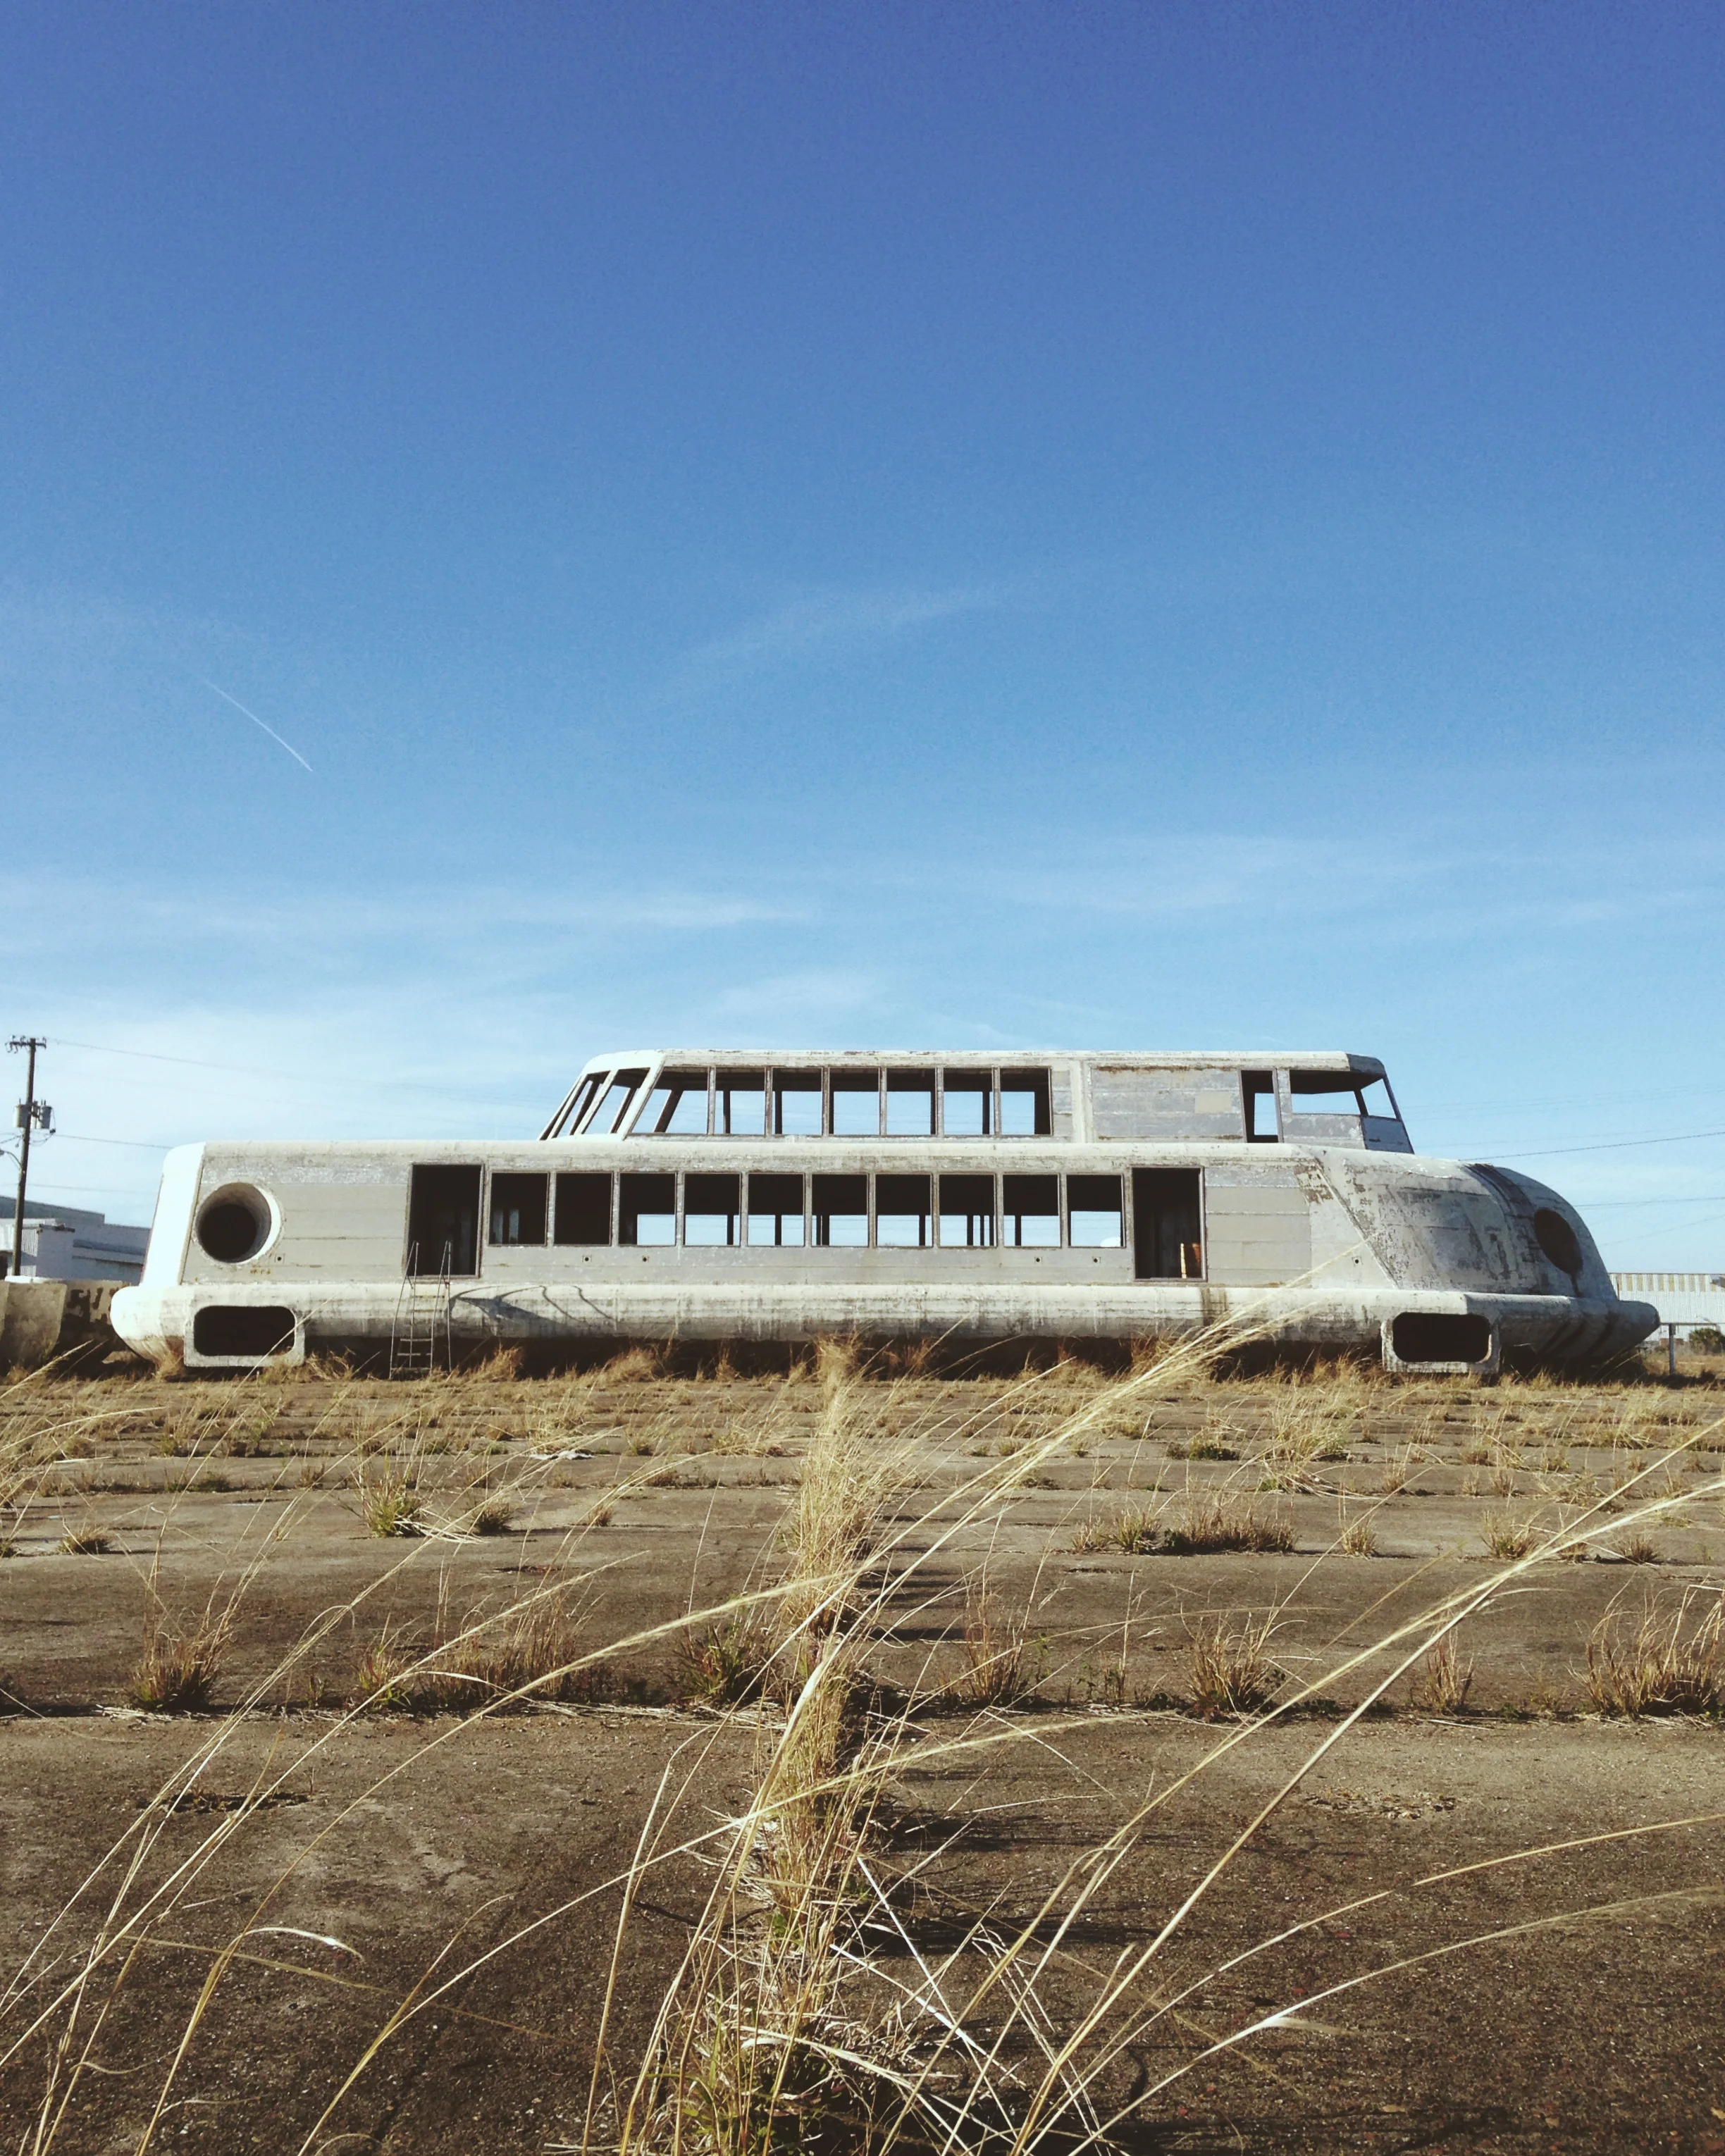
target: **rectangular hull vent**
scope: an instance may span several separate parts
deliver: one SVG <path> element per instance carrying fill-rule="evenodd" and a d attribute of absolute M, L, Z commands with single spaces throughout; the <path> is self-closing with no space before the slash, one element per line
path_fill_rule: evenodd
<path fill-rule="evenodd" d="M 1490 1359 L 1492 1344 L 1491 1322 L 1481 1316 L 1412 1312 L 1401 1314 L 1392 1322 L 1391 1337 L 1394 1355 L 1403 1363 L 1481 1363 Z"/>
<path fill-rule="evenodd" d="M 193 1342 L 196 1354 L 214 1358 L 241 1358 L 260 1360 L 292 1351 L 295 1341 L 295 1314 L 286 1307 L 267 1306 L 210 1306 L 199 1309 L 194 1316 Z"/>

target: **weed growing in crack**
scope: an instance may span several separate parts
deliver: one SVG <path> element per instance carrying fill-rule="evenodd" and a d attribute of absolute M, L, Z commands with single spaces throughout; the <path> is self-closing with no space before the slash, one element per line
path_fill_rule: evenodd
<path fill-rule="evenodd" d="M 1717 1715 L 1725 1709 L 1725 1596 L 1716 1589 L 1686 1591 L 1666 1614 L 1651 1604 L 1633 1621 L 1615 1605 L 1597 1624 L 1587 1640 L 1585 1682 L 1594 1705 L 1603 1713 L 1634 1718 L 1661 1714 Z"/>
<path fill-rule="evenodd" d="M 1206 1719 L 1219 1715 L 1256 1712 L 1271 1704 L 1286 1678 L 1270 1653 L 1270 1645 L 1277 1624 L 1273 1614 L 1257 1619 L 1216 1617 L 1199 1624 L 1191 1633 L 1190 1650 L 1191 1683 L 1194 1707 Z"/>
<path fill-rule="evenodd" d="M 1409 1692 L 1410 1703 L 1420 1711 L 1442 1716 L 1456 1715 L 1465 1707 L 1473 1680 L 1472 1661 L 1463 1662 L 1454 1633 L 1445 1633 L 1426 1651 Z"/>

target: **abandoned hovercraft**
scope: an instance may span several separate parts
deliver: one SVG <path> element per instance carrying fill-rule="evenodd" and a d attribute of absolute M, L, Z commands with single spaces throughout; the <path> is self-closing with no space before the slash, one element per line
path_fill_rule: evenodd
<path fill-rule="evenodd" d="M 1592 1363 L 1634 1346 L 1657 1322 L 1651 1306 L 1619 1300 L 1579 1215 L 1552 1190 L 1507 1170 L 1416 1156 L 1379 1062 L 1355 1054 L 1048 1054 L 1009 1062 L 974 1054 L 755 1055 L 691 1050 L 593 1058 L 537 1142 L 475 1144 L 199 1143 L 167 1156 L 142 1281 L 116 1296 L 112 1322 L 131 1345 L 203 1369 L 242 1368 L 347 1348 L 411 1368 L 495 1343 L 583 1352 L 630 1339 L 794 1342 L 827 1334 L 983 1342 L 1168 1337 L 1236 1318 L 1292 1350 L 1371 1352 L 1394 1368 L 1493 1373 L 1503 1362 Z"/>

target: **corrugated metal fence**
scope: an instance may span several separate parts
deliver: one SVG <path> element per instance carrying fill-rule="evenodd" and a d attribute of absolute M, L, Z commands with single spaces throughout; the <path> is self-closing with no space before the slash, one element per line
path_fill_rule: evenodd
<path fill-rule="evenodd" d="M 1712 1325 L 1725 1331 L 1725 1272 L 1637 1271 L 1612 1274 L 1613 1283 L 1620 1296 L 1655 1303 L 1662 1323 L 1686 1332 L 1697 1325 Z"/>

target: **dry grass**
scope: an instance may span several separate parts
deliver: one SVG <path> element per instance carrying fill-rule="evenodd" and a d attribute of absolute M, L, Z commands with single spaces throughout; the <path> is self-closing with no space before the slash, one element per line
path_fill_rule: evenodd
<path fill-rule="evenodd" d="M 713 1707 L 739 1706 L 759 1697 L 782 1642 L 775 1622 L 758 1608 L 734 1611 L 680 1635 L 675 1649 L 680 1691 L 685 1697 Z"/>
<path fill-rule="evenodd" d="M 1209 1433 L 1204 1433 L 1189 1441 L 1169 1440 L 1165 1449 L 1169 1459 L 1191 1460 L 1235 1461 L 1240 1457 L 1240 1450 L 1220 1438 Z"/>
<path fill-rule="evenodd" d="M 792 1626 L 830 1625 L 853 1576 L 872 1548 L 879 1517 L 885 1506 L 912 1480 L 908 1443 L 886 1435 L 892 1398 L 890 1388 L 884 1404 L 870 1397 L 856 1377 L 848 1344 L 822 1342 L 819 1369 L 824 1393 L 823 1410 L 802 1462 L 801 1480 L 786 1534 L 787 1576 L 786 1620 Z"/>
<path fill-rule="evenodd" d="M 423 1644 L 412 1630 L 388 1624 L 361 1655 L 357 1676 L 357 1702 L 371 1709 L 464 1714 L 518 1711 L 536 1702 L 573 1703 L 603 1697 L 607 1686 L 584 1651 L 584 1630 L 591 1612 L 591 1594 L 584 1581 L 580 1579 L 552 1587 L 494 1614 L 471 1609 L 453 1630 L 440 1622 Z"/>
<path fill-rule="evenodd" d="M 1255 1713 L 1271 1705 L 1286 1677 L 1270 1654 L 1270 1644 L 1277 1625 L 1273 1614 L 1257 1619 L 1216 1617 L 1201 1625 L 1191 1634 L 1190 1671 L 1194 1705 L 1205 1719 L 1224 1714 Z"/>
<path fill-rule="evenodd" d="M 931 1741 L 886 1705 L 869 1660 L 927 1568 L 967 1532 L 976 1546 L 1057 1455 L 1068 1459 L 1106 1432 L 1142 1430 L 1158 1398 L 1191 1381 L 1219 1348 L 1215 1337 L 1158 1356 L 1120 1386 L 1067 1369 L 1001 1387 L 943 1435 L 968 1477 L 896 1526 L 886 1515 L 909 1486 L 910 1409 L 896 1381 L 870 1382 L 850 1342 L 824 1343 L 815 1360 L 819 1408 L 779 1543 L 783 1582 L 690 1614 L 678 1628 L 688 1690 L 718 1707 L 748 1705 L 758 1747 L 747 1798 L 715 1807 L 711 1729 L 697 1731 L 614 1878 L 619 1967 L 634 1952 L 634 1922 L 667 1865 L 703 1863 L 711 1885 L 642 2048 L 624 2049 L 608 2003 L 593 2033 L 595 2065 L 587 2116 L 569 2142 L 591 2156 L 860 2156 L 862 2151 L 1110 2149 L 1127 2129 L 1109 2117 L 1111 2066 L 1153 2041 L 1171 2056 L 1166 2079 L 1133 2086 L 1129 2114 L 1153 2132 L 1214 2035 L 1245 2043 L 1265 2016 L 1206 1999 L 1210 2029 L 1195 2035 L 1181 2015 L 1178 1968 L 1215 1881 L 1368 1707 L 1406 1681 L 1430 1711 L 1455 1712 L 1468 1696 L 1452 1629 L 1521 1578 L 1533 1539 L 1471 1586 L 1394 1622 L 1324 1671 L 1324 1682 L 1363 1693 L 1291 1770 L 1276 1756 L 1271 1798 L 1225 1835 L 1229 1852 L 1149 1925 L 1117 1944 L 1118 1866 L 1133 1851 L 1154 1854 L 1173 1791 L 1165 1779 L 1057 1876 L 1014 1892 L 1010 1923 L 944 1902 L 952 1943 L 937 1960 L 905 1951 L 903 1885 L 884 1825 L 886 1791 L 913 1761 L 978 1774 L 1003 1742 L 1057 1743 L 1048 1714 L 1012 1721 L 1034 1652 L 1022 1616 L 977 1594 L 968 1612 L 957 1703 Z M 80 2082 L 93 2070 L 153 2075 L 160 2121 L 183 2098 L 182 2065 L 228 1966 L 218 1962 L 177 2048 L 153 2025 L 135 2065 L 110 2004 L 133 1979 L 141 1942 L 210 1889 L 209 1866 L 250 1811 L 226 1816 L 205 1845 L 150 1872 L 145 1860 L 179 1794 L 196 1788 L 262 1693 L 255 1685 L 198 1743 L 106 1864 L 85 1934 L 58 1922 L 15 1974 L 0 2035 L 42 2067 L 35 2156 L 70 2145 Z M 608 1671 L 640 1640 L 589 1646 L 583 1582 L 572 1578 L 418 1638 L 386 1627 L 371 1639 L 362 1703 L 461 1713 L 433 1743 L 526 1701 L 603 1697 Z M 1609 1712 L 1720 1712 L 1722 1671 L 1719 1596 L 1599 1631 L 1589 1644 L 1589 1683 Z M 1312 1694 L 1272 1659 L 1276 1615 L 1209 1616 L 1189 1635 L 1194 1707 L 1230 1724 L 1185 1784 Z M 1153 1497 L 1082 1533 L 1091 1546 L 1166 1554 L 1289 1549 L 1291 1528 L 1242 1491 L 1219 1484 Z M 434 1418 L 467 1398 L 454 1379 L 403 1392 L 393 1424 L 352 1398 L 330 1427 L 359 1453 L 362 1496 L 415 1496 Z M 1327 1407 L 1318 1383 L 1241 1389 L 1280 1409 L 1279 1457 L 1300 1475 L 1356 1426 L 1376 1389 L 1342 1374 Z M 300 2147 L 331 2147 L 344 2138 L 341 2105 L 412 2017 L 467 1981 L 479 1957 L 454 1944 L 366 2045 Z M 1471 1409 L 1465 1389 L 1406 1389 L 1396 1397 L 1430 1411 L 1404 1460 L 1436 1449 L 1439 1416 Z M 178 1668 L 197 1672 L 197 1624 L 174 1626 L 162 1612 L 155 1645 L 164 1694 Z M 260 1804 L 331 1738 L 294 1732 L 245 1805 Z M 564 1439 L 592 1419 L 586 1382 L 570 1381 L 553 1408 Z M 234 1603 L 212 1610 L 203 1704 L 215 1683 Z M 760 1420 L 783 1417 L 798 1378 L 758 1391 Z M 276 1686 L 352 1609 L 334 1612 L 270 1680 Z M 938 1862 L 918 1857 L 916 1892 L 941 1893 Z M 1104 1914 L 1107 1950 L 1086 1958 L 1086 1928 Z M 1010 1419 L 1038 1397 L 1062 1404 L 1035 1422 Z M 645 1484 L 602 1492 L 589 1518 Z M 306 1847 L 326 1847 L 335 1822 L 320 1821 Z"/>
<path fill-rule="evenodd" d="M 133 1671 L 128 1695 L 133 1706 L 162 1714 L 206 1712 L 213 1707 L 214 1686 L 232 1641 L 235 1612 L 231 1609 L 204 1611 L 187 1626 L 177 1625 L 158 1612 L 147 1629 L 143 1650 Z"/>
<path fill-rule="evenodd" d="M 69 1531 L 54 1547 L 57 1554 L 95 1556 L 110 1553 L 115 1548 L 114 1537 L 99 1528 L 85 1526 Z"/>
<path fill-rule="evenodd" d="M 961 1668 L 946 1689 L 947 1696 L 972 1710 L 1018 1707 L 1031 1699 L 1047 1673 L 1046 1641 L 1031 1633 L 1029 1611 L 1021 1609 L 1003 1615 L 985 1581 L 968 1599 L 959 1640 Z"/>
<path fill-rule="evenodd" d="M 380 1538 L 418 1535 L 422 1531 L 423 1500 L 418 1487 L 418 1475 L 416 1464 L 403 1465 L 393 1459 L 362 1462 L 358 1486 L 359 1506 L 369 1534 Z"/>
<path fill-rule="evenodd" d="M 1147 1506 L 1127 1509 L 1111 1517 L 1093 1517 L 1082 1522 L 1074 1531 L 1068 1547 L 1076 1554 L 1114 1552 L 1127 1555 L 1149 1554 L 1159 1543 L 1165 1502 L 1159 1501 Z"/>
<path fill-rule="evenodd" d="M 1182 1556 L 1234 1552 L 1286 1552 L 1294 1548 L 1291 1527 L 1276 1515 L 1264 1512 L 1252 1498 L 1235 1490 L 1214 1486 L 1187 1490 L 1168 1516 L 1156 1547 L 1160 1554 Z"/>
<path fill-rule="evenodd" d="M 1465 1707 L 1473 1681 L 1472 1661 L 1463 1661 L 1455 1633 L 1448 1632 L 1435 1642 L 1424 1656 L 1418 1675 L 1410 1687 L 1409 1702 L 1416 1709 L 1445 1717 L 1459 1713 Z"/>
<path fill-rule="evenodd" d="M 1595 1626 L 1586 1644 L 1586 1681 L 1592 1702 L 1604 1713 L 1629 1717 L 1680 1714 L 1716 1716 L 1725 1711 L 1725 1639 L 1722 1639 L 1725 1599 L 1718 1589 L 1686 1590 L 1666 1614 L 1649 1604 L 1635 1621 L 1615 1607 Z"/>
<path fill-rule="evenodd" d="M 1349 1517 L 1344 1513 L 1339 1522 L 1338 1547 L 1344 1554 L 1368 1558 L 1378 1554 L 1378 1541 L 1370 1515 Z"/>
<path fill-rule="evenodd" d="M 1526 1558 L 1538 1544 L 1541 1537 L 1533 1520 L 1502 1511 L 1487 1511 L 1481 1518 L 1481 1537 L 1486 1554 L 1496 1560 L 1513 1561 Z"/>
<path fill-rule="evenodd" d="M 1263 1510 L 1251 1496 L 1225 1486 L 1194 1486 L 1176 1496 L 1159 1496 L 1148 1503 L 1109 1517 L 1087 1518 L 1074 1530 L 1067 1546 L 1075 1553 L 1114 1552 L 1127 1555 L 1188 1556 L 1234 1552 L 1280 1553 L 1293 1548 L 1293 1533 L 1285 1521 Z"/>

